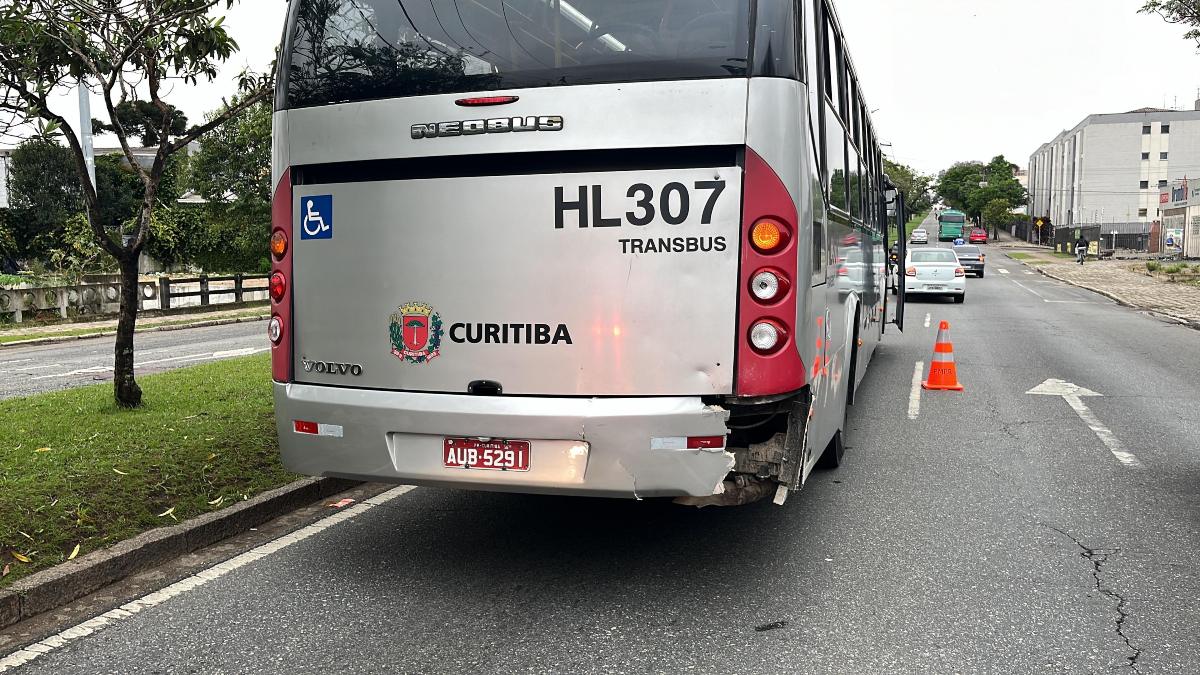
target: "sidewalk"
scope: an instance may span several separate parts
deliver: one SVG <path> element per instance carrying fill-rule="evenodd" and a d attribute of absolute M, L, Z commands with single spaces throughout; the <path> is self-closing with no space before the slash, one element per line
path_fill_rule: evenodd
<path fill-rule="evenodd" d="M 139 312 L 136 331 L 167 330 L 235 323 L 269 318 L 270 310 L 268 303 L 256 303 L 223 310 L 200 312 L 187 312 L 146 316 Z M 105 336 L 115 334 L 118 319 L 105 319 L 96 321 L 74 322 L 45 325 L 23 325 L 19 328 L 7 328 L 0 330 L 0 347 L 19 344 L 26 345 L 89 337 Z"/>
<path fill-rule="evenodd" d="M 1134 269 L 1143 264 L 1124 260 L 1089 261 L 1083 266 L 1055 257 L 1046 249 L 1027 251 L 1029 258 L 1022 261 L 1046 276 L 1099 293 L 1124 305 L 1165 315 L 1200 329 L 1200 286 L 1184 283 L 1174 283 L 1158 280 Z"/>

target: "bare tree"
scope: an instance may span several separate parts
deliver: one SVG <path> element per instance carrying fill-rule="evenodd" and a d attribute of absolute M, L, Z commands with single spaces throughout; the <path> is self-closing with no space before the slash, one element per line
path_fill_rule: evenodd
<path fill-rule="evenodd" d="M 168 157 L 269 95 L 272 83 L 270 72 L 259 76 L 245 71 L 238 77 L 239 98 L 202 124 L 179 132 L 176 111 L 166 100 L 174 84 L 192 85 L 216 79 L 219 65 L 237 52 L 238 46 L 223 28 L 224 17 L 209 16 L 211 11 L 229 10 L 237 0 L 8 0 L 0 5 L 0 133 L 35 124 L 44 124 L 63 135 L 74 156 L 90 227 L 98 243 L 119 262 L 122 289 L 114 366 L 114 396 L 120 407 L 140 406 L 142 393 L 134 374 L 134 332 L 139 301 L 138 259 L 148 240 L 160 182 Z M 99 220 L 96 189 L 91 183 L 78 129 L 49 107 L 51 93 L 74 85 L 83 79 L 93 94 L 101 97 L 111 123 L 105 127 L 117 137 L 125 157 L 142 182 L 144 193 L 139 212 L 129 225 L 108 232 Z M 144 167 L 135 156 L 129 139 L 147 134 L 124 125 L 117 108 L 132 106 L 159 111 L 161 115 L 150 137 L 157 141 L 151 166 Z"/>

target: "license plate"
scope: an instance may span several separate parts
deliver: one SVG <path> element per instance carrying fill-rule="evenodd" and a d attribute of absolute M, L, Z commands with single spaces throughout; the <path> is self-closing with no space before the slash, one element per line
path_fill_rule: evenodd
<path fill-rule="evenodd" d="M 530 442 L 521 440 L 485 440 L 465 438 L 445 438 L 443 448 L 443 462 L 445 467 L 450 468 L 508 471 L 530 471 Z"/>
<path fill-rule="evenodd" d="M 926 286 L 927 290 L 943 290 L 944 286 L 940 285 L 928 285 Z"/>

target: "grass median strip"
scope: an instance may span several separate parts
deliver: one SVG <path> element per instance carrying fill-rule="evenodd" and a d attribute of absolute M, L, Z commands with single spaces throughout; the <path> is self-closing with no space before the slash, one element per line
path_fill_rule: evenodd
<path fill-rule="evenodd" d="M 154 528 L 213 511 L 297 479 L 279 464 L 271 394 L 269 355 L 253 355 L 139 378 L 147 401 L 141 410 L 119 410 L 112 402 L 111 383 L 0 402 L 0 575 L 0 588 L 19 578 Z"/>

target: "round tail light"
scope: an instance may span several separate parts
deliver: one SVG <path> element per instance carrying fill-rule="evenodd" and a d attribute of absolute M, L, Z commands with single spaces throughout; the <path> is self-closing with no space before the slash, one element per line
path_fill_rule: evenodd
<path fill-rule="evenodd" d="M 781 250 L 788 244 L 788 230 L 784 224 L 777 220 L 768 218 L 757 221 L 751 229 L 751 240 L 754 247 L 761 253 L 773 253 Z"/>
<path fill-rule="evenodd" d="M 763 269 L 755 273 L 750 282 L 750 289 L 756 299 L 764 303 L 771 303 L 783 297 L 791 287 L 786 276 L 780 271 L 769 269 Z"/>
<path fill-rule="evenodd" d="M 273 256 L 276 260 L 282 260 L 288 249 L 288 242 L 286 234 L 280 229 L 276 229 L 273 233 L 270 240 L 270 249 Z"/>
<path fill-rule="evenodd" d="M 287 288 L 287 284 L 285 276 L 280 272 L 276 272 L 271 275 L 269 285 L 269 294 L 273 301 L 278 303 L 284 298 Z"/>
<path fill-rule="evenodd" d="M 767 319 L 757 321 L 752 327 L 749 336 L 751 346 L 758 352 L 762 354 L 771 354 L 779 350 L 786 340 L 787 334 L 782 325 L 775 321 Z"/>
<path fill-rule="evenodd" d="M 268 336 L 272 344 L 278 345 L 283 337 L 283 320 L 277 315 L 271 318 L 268 324 Z"/>

